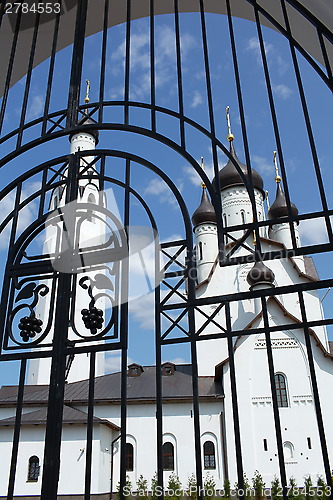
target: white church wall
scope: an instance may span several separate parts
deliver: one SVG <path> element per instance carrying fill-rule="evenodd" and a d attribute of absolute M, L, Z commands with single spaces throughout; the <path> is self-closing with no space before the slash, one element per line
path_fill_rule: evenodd
<path fill-rule="evenodd" d="M 288 478 L 294 476 L 299 485 L 303 484 L 305 475 L 310 474 L 316 483 L 318 475 L 324 475 L 322 456 L 307 359 L 304 350 L 303 334 L 301 330 L 293 330 L 293 332 L 276 332 L 271 335 L 275 373 L 281 373 L 287 377 L 288 407 L 279 407 L 282 437 L 283 443 L 291 443 L 285 447 L 286 456 L 285 463 Z M 251 478 L 256 468 L 263 476 L 268 485 L 275 474 L 279 475 L 275 427 L 264 335 L 254 335 L 241 338 L 235 353 L 235 359 L 243 460 L 245 473 Z M 236 480 L 235 456 L 232 449 L 233 441 L 231 398 L 229 368 L 225 367 L 225 379 L 224 383 L 226 411 L 229 467 L 232 480 Z M 328 364 L 321 351 L 312 339 L 313 349 L 315 356 L 318 379 L 321 388 L 330 386 L 333 366 Z M 321 393 L 321 399 L 325 421 L 332 422 L 332 395 Z M 269 314 L 278 315 L 275 305 Z M 276 317 L 276 323 L 283 322 L 282 318 Z M 328 437 L 331 444 L 332 437 L 329 430 Z M 326 363 L 326 369 L 322 368 Z"/>

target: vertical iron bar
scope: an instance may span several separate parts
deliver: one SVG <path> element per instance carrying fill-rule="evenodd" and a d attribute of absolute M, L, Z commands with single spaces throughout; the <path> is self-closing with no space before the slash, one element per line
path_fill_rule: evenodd
<path fill-rule="evenodd" d="M 274 420 L 279 464 L 282 492 L 284 500 L 288 500 L 287 487 L 287 481 L 284 458 L 281 425 L 278 405 L 275 381 L 275 375 L 273 357 L 269 323 L 266 298 L 262 296 L 261 303 L 265 333 L 267 356 L 272 399 Z"/>
<path fill-rule="evenodd" d="M 254 230 L 256 237 L 256 246 L 260 255 L 262 253 L 261 248 L 260 232 L 259 232 L 257 215 L 252 176 L 251 169 L 251 164 L 245 119 L 245 114 L 242 94 L 240 78 L 238 64 L 236 47 L 234 34 L 232 17 L 230 4 L 230 0 L 226 0 L 226 4 L 230 39 L 234 69 L 236 87 L 241 121 L 241 125 L 246 163 L 248 171 L 248 178 L 249 186 L 248 193 L 251 203 L 253 215 Z"/>
<path fill-rule="evenodd" d="M 292 217 L 291 206 L 288 183 L 287 182 L 286 171 L 282 149 L 282 147 L 277 118 L 269 71 L 263 38 L 259 15 L 256 0 L 253 0 L 254 4 L 253 4 L 260 48 L 264 71 L 265 79 L 272 119 L 274 132 L 276 143 L 280 164 L 281 174 L 282 174 L 284 190 L 286 198 L 290 229 L 293 249 L 297 249 L 297 245 L 295 233 L 294 222 L 291 218 Z"/>
<path fill-rule="evenodd" d="M 161 307 L 160 285 L 155 288 L 155 332 L 156 374 L 156 424 L 157 464 L 157 482 L 159 487 L 163 490 L 163 462 L 162 457 L 163 435 L 163 413 L 162 398 L 163 394 L 162 383 L 162 377 L 161 366 L 162 362 L 161 349 L 162 349 L 161 342 Z M 155 247 L 155 272 L 157 277 L 160 272 L 160 258 L 156 254 L 160 250 Z"/>
<path fill-rule="evenodd" d="M 7 73 L 4 91 L 2 99 L 2 103 L 0 113 L 0 134 L 1 134 L 3 123 L 6 106 L 7 102 L 11 79 L 14 62 L 15 55 L 18 38 L 21 18 L 22 13 L 20 8 L 17 15 L 17 16 L 11 51 Z"/>
<path fill-rule="evenodd" d="M 46 186 L 48 169 L 46 168 L 44 168 L 42 176 L 41 189 L 40 200 L 39 205 L 38 218 L 41 218 L 44 212 L 44 208 L 46 192 Z"/>
<path fill-rule="evenodd" d="M 181 146 L 184 150 L 186 149 L 185 140 L 184 114 L 183 91 L 182 77 L 181 54 L 180 31 L 179 25 L 179 21 L 178 0 L 174 0 L 174 13 L 175 25 L 176 57 L 177 72 L 178 86 L 178 99 L 180 119 L 180 138 Z"/>
<path fill-rule="evenodd" d="M 150 62 L 151 96 L 151 128 L 153 132 L 156 132 L 156 105 L 155 82 L 155 31 L 154 4 L 154 0 L 150 0 Z"/>
<path fill-rule="evenodd" d="M 310 338 L 309 328 L 307 324 L 307 316 L 303 293 L 302 291 L 298 292 L 301 315 L 303 324 L 305 341 L 309 366 L 311 382 L 315 406 L 315 411 L 317 420 L 323 460 L 327 484 L 332 487 L 332 479 L 331 470 L 328 452 L 324 425 L 321 408 L 319 393 L 312 349 Z"/>
<path fill-rule="evenodd" d="M 57 494 L 60 468 L 60 458 L 64 395 L 66 363 L 66 345 L 70 312 L 70 305 L 72 293 L 72 274 L 59 273 L 57 299 L 56 299 L 52 357 L 49 391 L 47 420 L 46 425 L 44 456 L 43 473 L 41 491 L 41 500 L 52 500 L 57 498 Z M 77 198 L 77 175 L 79 164 L 79 154 L 69 155 L 69 161 L 66 198 L 66 203 L 73 201 Z M 71 235 L 65 232 L 74 231 L 76 214 L 72 213 L 71 220 L 66 220 L 62 233 L 62 242 L 67 248 L 67 241 L 72 241 Z"/>
<path fill-rule="evenodd" d="M 81 85 L 82 69 L 84 46 L 87 11 L 88 0 L 81 0 L 77 4 L 77 8 L 75 32 L 72 59 L 69 94 L 68 101 L 67 128 L 72 127 L 77 124 L 79 100 L 80 98 L 80 89 Z"/>
<path fill-rule="evenodd" d="M 195 320 L 194 307 L 190 307 L 188 311 L 188 320 L 190 340 L 191 354 L 192 380 L 193 406 L 193 416 L 194 420 L 193 424 L 195 452 L 196 482 L 198 491 L 198 496 L 199 500 L 203 499 L 202 489 L 203 485 L 202 470 L 201 447 L 200 416 L 199 391 L 198 382 L 198 372 L 197 351 L 196 344 L 197 340 L 195 326 Z M 195 285 L 196 285 L 193 271 L 196 265 L 193 252 L 192 243 L 189 237 L 188 239 L 187 259 L 188 273 L 188 299 L 191 304 L 195 300 L 196 294 Z"/>
<path fill-rule="evenodd" d="M 120 327 L 121 343 L 122 347 L 121 352 L 121 432 L 120 455 L 120 500 L 126 499 L 123 489 L 126 483 L 126 456 L 127 404 L 127 360 L 128 338 L 128 300 L 129 278 L 129 265 L 128 258 L 122 260 L 121 269 L 122 276 L 121 293 L 121 320 Z M 124 210 L 124 227 L 127 239 L 127 252 L 128 250 L 128 232 L 130 213 L 130 160 L 126 159 L 125 187 Z"/>
<path fill-rule="evenodd" d="M 125 72 L 124 93 L 124 123 L 126 126 L 129 122 L 129 96 L 130 74 L 130 56 L 131 22 L 131 0 L 127 0 L 127 4 L 126 31 L 126 40 L 125 47 L 126 45 L 125 60 Z"/>
<path fill-rule="evenodd" d="M 233 422 L 234 431 L 235 447 L 237 470 L 237 481 L 238 489 L 244 490 L 244 475 L 241 444 L 239 415 L 238 404 L 237 387 L 234 354 L 234 350 L 232 336 L 232 330 L 230 308 L 230 302 L 226 302 L 225 305 L 226 323 L 229 361 L 230 371 L 230 378 Z M 241 494 L 237 496 L 241 498 Z"/>
<path fill-rule="evenodd" d="M 284 17 L 285 24 L 289 39 L 289 45 L 292 57 L 294 69 L 304 116 L 308 136 L 318 185 L 323 209 L 325 213 L 324 216 L 329 240 L 332 245 L 333 243 L 333 233 L 329 215 L 328 214 L 328 206 L 325 194 L 324 186 L 320 170 L 319 161 L 316 148 L 309 113 L 307 106 L 306 99 L 301 76 L 295 48 L 292 42 L 292 34 L 285 2 L 285 0 L 280 0 Z"/>
<path fill-rule="evenodd" d="M 42 137 L 46 133 L 47 125 L 47 118 L 49 111 L 50 100 L 53 82 L 54 70 L 57 43 L 58 39 L 59 26 L 60 22 L 60 11 L 56 16 L 55 21 L 53 38 L 51 51 L 49 71 L 48 76 L 46 94 L 44 108 L 43 117 L 43 121 L 41 135 Z"/>
<path fill-rule="evenodd" d="M 30 52 L 30 56 L 28 65 L 28 69 L 26 77 L 26 81 L 23 101 L 19 127 L 19 131 L 17 135 L 17 141 L 16 146 L 17 150 L 22 144 L 23 128 L 25 121 L 28 101 L 32 74 L 33 65 L 38 34 L 40 17 L 40 13 L 37 13 L 35 23 L 32 41 Z"/>
<path fill-rule="evenodd" d="M 90 500 L 91 486 L 92 460 L 92 445 L 93 435 L 94 401 L 95 379 L 95 356 L 96 354 L 93 350 L 90 354 L 89 386 L 88 399 L 88 415 L 87 422 L 86 453 L 85 476 L 85 483 L 84 500 Z"/>
<path fill-rule="evenodd" d="M 102 46 L 101 63 L 100 78 L 99 101 L 99 109 L 98 118 L 99 124 L 103 122 L 104 101 L 105 87 L 105 79 L 106 61 L 107 39 L 109 4 L 109 0 L 105 0 L 104 9 L 104 16 L 103 31 Z"/>
<path fill-rule="evenodd" d="M 18 452 L 19 444 L 20 431 L 22 412 L 23 399 L 24 393 L 24 386 L 26 371 L 26 366 L 27 360 L 22 358 L 21 363 L 19 381 L 16 410 L 15 421 L 12 450 L 10 470 L 8 486 L 7 497 L 8 500 L 13 500 L 16 473 Z"/>
<path fill-rule="evenodd" d="M 214 170 L 214 175 L 216 183 L 216 189 L 218 194 L 215 199 L 215 202 L 218 208 L 217 215 L 222 214 L 222 204 L 220 194 L 220 188 L 219 171 L 217 151 L 215 127 L 214 110 L 212 92 L 209 60 L 207 39 L 204 4 L 204 0 L 199 0 L 200 12 L 201 28 L 205 70 L 206 84 L 207 96 L 209 115 L 211 139 Z M 222 220 L 222 215 L 218 219 L 218 235 L 219 255 L 221 261 L 224 257 L 224 244 Z"/>

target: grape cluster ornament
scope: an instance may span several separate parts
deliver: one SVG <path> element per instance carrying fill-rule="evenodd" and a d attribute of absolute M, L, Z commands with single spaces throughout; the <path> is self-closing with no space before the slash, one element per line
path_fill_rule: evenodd
<path fill-rule="evenodd" d="M 97 334 L 97 330 L 102 328 L 104 320 L 103 315 L 103 311 L 93 306 L 88 309 L 83 309 L 81 312 L 83 321 L 86 328 L 90 330 L 92 335 L 96 335 Z"/>
<path fill-rule="evenodd" d="M 42 320 L 37 318 L 33 316 L 27 317 L 29 316 L 26 316 L 22 318 L 21 317 L 18 327 L 21 331 L 20 330 L 20 335 L 22 338 L 23 342 L 28 342 L 30 338 L 34 338 L 36 335 L 42 331 Z"/>

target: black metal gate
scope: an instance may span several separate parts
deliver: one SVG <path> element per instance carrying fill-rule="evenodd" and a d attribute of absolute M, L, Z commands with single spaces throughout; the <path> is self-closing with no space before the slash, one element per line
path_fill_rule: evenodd
<path fill-rule="evenodd" d="M 1 2 L 1 28 L 6 45 L 7 73 L 3 83 L 0 119 L 2 158 L 0 164 L 4 172 L 15 172 L 14 179 L 0 193 L 4 215 L 0 227 L 8 251 L 4 267 L 1 306 L 1 363 L 6 366 L 15 361 L 20 365 L 16 389 L 3 396 L 2 407 L 16 405 L 15 420 L 6 423 L 13 426 L 13 440 L 6 498 L 14 498 L 23 417 L 25 413 L 27 366 L 29 360 L 50 360 L 50 380 L 46 389 L 47 411 L 40 499 L 57 499 L 62 439 L 66 380 L 75 361 L 89 355 L 86 387 L 86 434 L 84 494 L 78 497 L 87 499 L 95 496 L 92 491 L 93 429 L 95 424 L 96 362 L 99 353 L 120 352 L 121 364 L 119 384 L 120 406 L 120 489 L 122 497 L 130 461 L 126 440 L 128 374 L 130 269 L 132 247 L 136 246 L 131 230 L 141 213 L 149 234 L 144 234 L 154 249 L 152 283 L 147 287 L 153 297 L 156 425 L 156 483 L 163 488 L 163 405 L 167 397 L 163 392 L 163 349 L 167 346 L 187 346 L 191 368 L 191 395 L 196 485 L 202 489 L 203 475 L 200 409 L 202 398 L 199 386 L 197 351 L 198 343 L 223 338 L 227 342 L 236 468 L 238 489 L 244 489 L 243 444 L 241 437 L 235 362 L 235 341 L 239 336 L 264 334 L 270 383 L 279 475 L 284 499 L 289 496 L 271 336 L 274 332 L 302 328 L 311 383 L 326 484 L 331 486 L 331 469 L 325 431 L 330 422 L 323 422 L 316 368 L 311 340 L 313 328 L 333 325 L 332 314 L 308 320 L 304 295 L 332 287 L 333 281 L 328 263 L 325 279 L 198 298 L 193 232 L 189 213 L 199 202 L 199 193 L 190 201 L 183 196 L 174 169 L 159 167 L 158 155 L 170 155 L 170 161 L 187 163 L 208 189 L 216 215 L 219 255 L 217 266 L 225 267 L 310 255 L 329 256 L 333 248 L 332 215 L 329 187 L 321 166 L 302 76 L 304 68 L 312 67 L 320 88 L 332 90 L 331 52 L 333 36 L 327 27 L 296 0 L 280 0 L 276 18 L 259 1 L 247 0 L 242 1 L 247 16 L 254 20 L 266 99 L 264 110 L 270 121 L 279 161 L 288 215 L 281 221 L 289 224 L 292 246 L 266 252 L 262 247 L 262 231 L 272 225 L 272 220 L 262 220 L 257 212 L 251 169 L 254 138 L 247 125 L 246 105 L 251 93 L 242 91 L 248 80 L 241 73 L 232 1 L 226 0 L 223 7 L 230 45 L 227 49 L 233 68 L 233 101 L 238 108 L 247 175 L 241 170 L 233 154 L 223 143 L 218 109 L 222 101 L 229 106 L 230 95 L 217 96 L 211 71 L 217 60 L 209 49 L 209 17 L 203 0 L 188 8 L 176 0 L 166 7 L 173 22 L 175 103 L 157 104 L 159 72 L 156 33 L 161 6 L 152 0 L 142 7 L 149 16 L 148 73 L 148 100 L 131 98 L 133 62 L 140 55 L 133 52 L 133 20 L 142 17 L 137 2 L 125 1 L 117 10 L 110 0 L 99 0 L 97 24 L 102 30 L 94 48 L 98 61 L 94 68 L 98 90 L 95 101 L 79 104 L 88 65 L 84 55 L 94 13 L 94 1 L 51 3 L 50 11 L 33 12 L 15 4 Z M 262 24 L 268 25 L 284 35 L 294 75 L 304 130 L 302 140 L 310 152 L 311 174 L 319 201 L 316 209 L 300 215 L 293 213 L 287 179 L 288 171 L 279 119 L 280 108 L 276 105 L 276 88 L 270 76 L 269 49 L 265 43 Z M 197 27 L 195 43 L 200 45 L 206 100 L 206 121 L 187 115 L 182 22 L 184 10 L 195 10 Z M 238 172 L 248 190 L 254 222 L 226 227 L 223 222 L 219 172 L 223 153 Z M 147 172 L 171 195 L 175 207 L 176 237 L 164 237 L 159 218 L 147 203 L 147 191 L 140 187 L 140 176 Z M 122 48 L 123 98 L 109 98 L 110 66 L 109 46 L 113 31 L 107 27 L 126 20 Z M 268 298 L 298 294 L 300 317 L 297 325 L 287 319 L 285 325 L 271 326 L 268 313 Z M 28 51 L 18 126 L 7 131 L 6 118 L 13 108 L 11 84 L 20 77 L 14 61 L 24 45 Z M 31 95 L 36 64 L 44 59 L 41 53 L 43 27 L 47 27 L 47 58 L 46 85 L 39 112 L 31 119 Z M 232 319 L 232 306 L 249 300 L 259 300 L 264 326 L 239 329 Z M 294 222 L 324 220 L 324 242 L 298 246 Z M 57 58 L 63 32 L 73 32 L 68 82 L 57 80 Z M 67 154 L 64 138 L 81 133 L 97 137 L 99 131 L 102 148 Z M 289 19 L 295 15 L 315 38 L 313 48 L 315 59 L 293 34 Z M 100 225 L 104 238 L 81 245 L 80 234 L 86 223 Z M 215 186 L 210 180 L 198 161 L 198 143 L 201 149 L 209 149 Z M 105 201 L 111 188 L 115 191 L 120 217 Z M 86 185 L 95 186 L 96 200 L 82 200 Z M 51 232 L 57 246 L 49 252 L 43 245 Z M 53 103 L 58 96 L 66 99 L 61 110 Z M 196 327 L 196 313 L 206 318 L 200 328 Z M 214 324 L 216 333 L 205 334 L 205 327 Z M 52 143 L 62 156 L 48 154 Z M 247 241 L 252 234 L 256 243 L 250 250 Z M 238 239 L 232 236 L 240 228 L 244 234 Z M 110 493 L 117 491 L 111 475 Z M 85 307 L 76 312 L 76 300 Z M 207 11 L 214 13 L 214 7 L 207 2 Z M 142 280 L 152 271 L 144 269 Z M 224 477 L 228 480 L 228 470 L 224 464 Z M 207 314 L 206 306 L 217 306 Z M 242 247 L 248 254 L 236 254 Z M 40 317 L 40 311 L 47 311 L 47 317 Z M 230 251 L 227 241 L 235 243 Z M 163 124 L 172 124 L 168 132 Z"/>

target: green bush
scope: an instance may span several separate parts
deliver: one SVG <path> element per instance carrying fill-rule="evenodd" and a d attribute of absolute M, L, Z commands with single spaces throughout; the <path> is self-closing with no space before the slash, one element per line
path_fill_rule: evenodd
<path fill-rule="evenodd" d="M 216 485 L 215 481 L 213 477 L 210 473 L 207 473 L 204 479 L 204 485 L 203 483 L 204 490 L 203 500 L 211 500 L 215 497 Z"/>
<path fill-rule="evenodd" d="M 229 499 L 231 495 L 231 488 L 230 481 L 229 479 L 225 479 L 223 484 L 224 498 Z"/>
<path fill-rule="evenodd" d="M 264 497 L 265 484 L 262 477 L 257 469 L 254 473 L 254 477 L 252 479 L 252 485 L 254 493 L 254 499 L 259 500 Z"/>
<path fill-rule="evenodd" d="M 187 486 L 186 491 L 187 496 L 192 500 L 196 500 L 197 498 L 197 482 L 194 473 L 192 473 L 188 478 Z"/>
<path fill-rule="evenodd" d="M 281 500 L 281 488 L 279 479 L 275 475 L 271 483 L 271 499 L 274 500 Z"/>
<path fill-rule="evenodd" d="M 177 500 L 182 497 L 182 484 L 180 481 L 178 476 L 173 472 L 169 475 L 167 487 L 168 491 L 168 492 L 166 496 L 171 500 Z"/>
<path fill-rule="evenodd" d="M 302 497 L 302 495 L 301 495 L 297 484 L 295 478 L 291 477 L 289 481 L 288 490 L 288 497 L 289 499 L 293 499 L 300 500 Z"/>
<path fill-rule="evenodd" d="M 127 474 L 126 478 L 125 487 L 127 491 L 132 491 L 132 485 L 129 477 Z M 120 480 L 117 485 L 117 487 L 116 491 L 117 491 L 116 495 L 118 500 L 120 500 Z"/>
<path fill-rule="evenodd" d="M 148 482 L 143 476 L 141 474 L 137 481 L 136 485 L 137 489 L 137 494 L 141 500 L 146 500 L 148 499 L 148 493 L 147 495 L 148 487 Z"/>
<path fill-rule="evenodd" d="M 158 480 L 157 473 L 156 471 L 151 480 L 151 496 L 153 500 L 158 500 L 159 496 L 157 494 Z"/>

